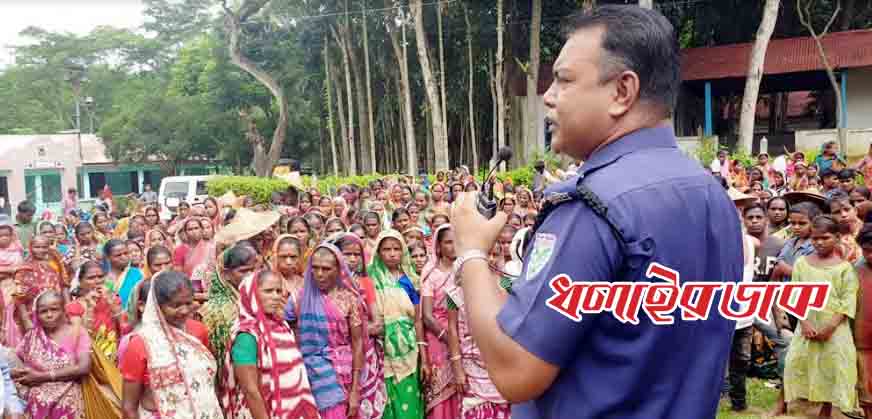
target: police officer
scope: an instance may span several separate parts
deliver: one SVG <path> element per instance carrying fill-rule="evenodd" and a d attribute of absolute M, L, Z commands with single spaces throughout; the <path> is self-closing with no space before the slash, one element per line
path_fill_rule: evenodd
<path fill-rule="evenodd" d="M 546 195 L 552 197 L 525 253 L 524 268 L 509 297 L 500 296 L 485 258 L 507 217 L 502 212 L 489 221 L 475 210 L 475 195 L 467 192 L 452 206 L 452 218 L 459 261 L 456 267 L 467 300 L 476 302 L 467 306 L 471 330 L 486 362 L 491 379 L 505 398 L 513 403 L 513 418 L 545 418 L 702 419 L 715 417 L 735 322 L 719 316 L 716 305 L 706 320 L 684 321 L 676 309 L 672 325 L 656 325 L 641 311 L 638 324 L 622 323 L 611 313 L 584 314 L 578 322 L 545 305 L 555 293 L 548 281 L 562 273 L 577 281 L 658 281 L 644 276 L 652 261 L 678 271 L 681 281 L 740 281 L 743 264 L 740 219 L 722 186 L 697 163 L 678 150 L 670 119 L 679 89 L 679 54 L 673 27 L 660 13 L 634 6 L 607 5 L 569 19 L 566 42 L 554 65 L 554 80 L 544 99 L 555 150 L 585 161 L 577 176 L 548 188 Z"/>

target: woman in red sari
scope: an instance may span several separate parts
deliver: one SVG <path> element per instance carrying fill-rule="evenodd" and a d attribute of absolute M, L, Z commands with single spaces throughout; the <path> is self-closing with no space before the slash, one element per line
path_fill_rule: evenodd
<path fill-rule="evenodd" d="M 311 390 L 302 357 L 294 335 L 282 316 L 284 302 L 281 278 L 276 273 L 266 270 L 247 276 L 240 285 L 239 316 L 232 327 L 230 340 L 227 346 L 233 348 L 225 354 L 225 365 L 233 365 L 233 368 L 225 368 L 221 391 L 221 403 L 228 419 L 290 418 L 317 419 L 319 415 Z"/>
<path fill-rule="evenodd" d="M 50 239 L 42 235 L 33 237 L 30 244 L 30 253 L 24 264 L 20 266 L 15 275 L 16 287 L 15 303 L 18 307 L 18 319 L 23 332 L 32 329 L 32 312 L 30 311 L 37 296 L 48 290 L 62 292 L 63 282 L 62 273 L 57 271 L 51 258 Z"/>
<path fill-rule="evenodd" d="M 16 351 L 24 367 L 12 370 L 12 377 L 25 388 L 21 395 L 26 404 L 25 416 L 29 418 L 50 419 L 85 419 L 85 407 L 81 380 L 90 373 L 91 365 L 90 349 L 91 343 L 86 330 L 70 324 L 64 312 L 64 297 L 56 291 L 48 290 L 34 298 L 34 326 L 26 335 Z"/>
<path fill-rule="evenodd" d="M 285 234 L 278 237 L 273 244 L 273 257 L 270 263 L 270 268 L 282 278 L 283 286 L 283 294 L 286 302 L 289 297 L 296 297 L 297 293 L 303 288 L 302 265 L 304 247 L 298 238 L 289 234 Z"/>

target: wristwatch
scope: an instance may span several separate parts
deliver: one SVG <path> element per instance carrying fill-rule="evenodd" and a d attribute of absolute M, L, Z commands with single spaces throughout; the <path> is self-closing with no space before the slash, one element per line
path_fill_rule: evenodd
<path fill-rule="evenodd" d="M 454 263 L 454 270 L 453 274 L 455 279 L 455 283 L 459 285 L 461 280 L 460 272 L 464 264 L 468 261 L 474 259 L 480 259 L 488 261 L 488 255 L 484 252 L 478 249 L 472 249 L 465 252 L 456 259 Z"/>

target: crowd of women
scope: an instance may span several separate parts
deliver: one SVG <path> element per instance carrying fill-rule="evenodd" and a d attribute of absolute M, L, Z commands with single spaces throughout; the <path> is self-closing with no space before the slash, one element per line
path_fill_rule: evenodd
<path fill-rule="evenodd" d="M 292 187 L 263 204 L 230 195 L 208 198 L 201 204 L 181 203 L 172 220 L 161 220 L 158 208 L 131 202 L 127 215 L 69 208 L 61 219 L 33 223 L 34 210 L 27 201 L 19 205 L 15 221 L 0 215 L 0 264 L 2 411 L 6 418 L 74 419 L 81 418 L 328 418 L 510 418 L 510 407 L 489 380 L 482 357 L 471 338 L 463 307 L 466 302 L 453 277 L 454 245 L 448 207 L 458 193 L 479 188 L 473 177 L 463 170 L 437 174 L 437 182 L 418 184 L 404 176 L 376 181 L 367 187 L 343 186 L 332 196 Z M 541 195 L 508 183 L 497 186 L 501 207 L 511 218 L 490 254 L 495 280 L 508 290 L 505 272 L 518 272 L 521 230 L 534 222 Z"/>
<path fill-rule="evenodd" d="M 757 156 L 757 165 L 739 170 L 724 151 L 710 167 L 728 189 L 743 219 L 745 266 L 743 281 L 829 282 L 830 291 L 824 310 L 812 312 L 806 319 L 791 318 L 776 307 L 769 322 L 741 321 L 737 324 L 730 358 L 727 391 L 734 410 L 742 411 L 748 408 L 745 379 L 748 375 L 779 380 L 780 394 L 774 414 L 785 414 L 788 409 L 788 402 L 809 403 L 818 416 L 831 417 L 834 405 L 844 414 L 872 417 L 872 269 L 872 206 L 869 189 L 872 185 L 872 145 L 869 155 L 851 167 L 838 155 L 838 144 L 825 143 L 818 157 L 808 163 L 802 153 L 781 157 L 781 167 L 771 164 L 767 153 Z"/>

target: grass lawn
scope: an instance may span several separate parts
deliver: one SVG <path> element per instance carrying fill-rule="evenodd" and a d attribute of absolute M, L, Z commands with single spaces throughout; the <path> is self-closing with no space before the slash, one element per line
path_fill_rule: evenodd
<path fill-rule="evenodd" d="M 767 386 L 767 380 L 751 379 L 747 380 L 748 401 L 749 409 L 744 412 L 738 413 L 730 411 L 730 404 L 729 400 L 726 396 L 721 400 L 718 412 L 717 419 L 767 419 L 774 418 L 765 414 L 773 410 L 778 396 L 777 389 Z M 786 416 L 777 416 L 776 419 L 800 419 L 815 418 L 820 405 L 816 405 L 806 402 L 790 403 L 789 410 L 790 415 Z M 837 409 L 834 409 L 832 419 L 845 419 L 849 417 L 840 414 Z"/>
<path fill-rule="evenodd" d="M 762 413 L 770 411 L 774 409 L 778 394 L 776 388 L 766 387 L 767 381 L 756 379 L 747 379 L 747 392 L 749 411 L 737 413 L 730 410 L 730 402 L 728 397 L 722 398 L 719 408 L 717 419 L 756 419 L 764 417 Z"/>

